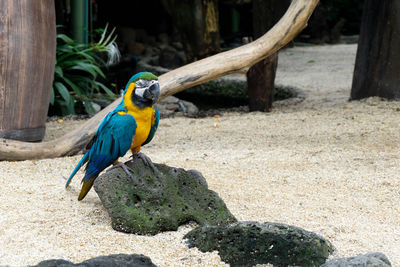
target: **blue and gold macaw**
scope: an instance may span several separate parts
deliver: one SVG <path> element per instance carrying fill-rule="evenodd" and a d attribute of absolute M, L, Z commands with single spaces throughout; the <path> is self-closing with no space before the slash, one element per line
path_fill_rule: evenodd
<path fill-rule="evenodd" d="M 118 158 L 124 156 L 130 148 L 133 155 L 137 155 L 144 160 L 145 164 L 153 168 L 154 171 L 154 166 L 149 158 L 140 152 L 141 146 L 149 143 L 152 139 L 157 129 L 160 117 L 158 110 L 153 106 L 158 99 L 160 93 L 160 89 L 157 76 L 147 72 L 141 72 L 133 76 L 128 82 L 124 91 L 121 103 L 103 119 L 93 138 L 88 144 L 87 151 L 75 168 L 66 183 L 66 188 L 78 170 L 86 163 L 86 172 L 82 181 L 83 185 L 79 195 L 78 200 L 82 200 L 90 190 L 94 181 L 103 170 L 111 165 L 122 167 L 135 184 L 135 179 L 123 163 L 118 163 Z"/>

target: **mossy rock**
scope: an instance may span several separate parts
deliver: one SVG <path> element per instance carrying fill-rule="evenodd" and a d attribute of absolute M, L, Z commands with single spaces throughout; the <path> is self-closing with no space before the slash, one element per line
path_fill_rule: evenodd
<path fill-rule="evenodd" d="M 258 264 L 272 264 L 275 266 L 319 266 L 324 263 L 330 254 L 334 250 L 332 244 L 327 240 L 316 234 L 294 226 L 276 223 L 239 222 L 228 226 L 202 226 L 195 229 L 183 237 L 187 240 L 189 247 L 197 247 L 203 252 L 209 252 L 217 250 L 222 260 L 232 266 L 252 266 Z"/>
<path fill-rule="evenodd" d="M 197 171 L 180 169 L 161 164 L 155 164 L 156 171 L 145 165 L 141 159 L 135 158 L 125 164 L 131 169 L 139 184 L 135 185 L 121 168 L 116 168 L 109 171 L 97 178 L 94 184 L 95 189 L 112 220 L 112 226 L 115 230 L 128 233 L 145 234 L 153 235 L 165 231 L 176 230 L 181 225 L 190 221 L 194 221 L 201 225 L 226 225 L 236 221 L 235 217 L 230 213 L 225 204 L 214 191 L 209 190 L 205 178 Z"/>

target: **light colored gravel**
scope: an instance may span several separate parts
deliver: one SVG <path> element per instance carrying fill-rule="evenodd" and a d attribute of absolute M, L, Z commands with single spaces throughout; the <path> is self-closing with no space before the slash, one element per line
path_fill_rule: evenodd
<path fill-rule="evenodd" d="M 355 44 L 287 49 L 281 52 L 277 83 L 302 88 L 308 96 L 304 102 L 296 105 L 278 104 L 271 113 L 225 113 L 219 118 L 171 118 L 162 120 L 156 138 L 142 150 L 156 162 L 201 171 L 209 183 L 209 187 L 220 195 L 234 215 L 240 220 L 280 222 L 298 226 L 320 234 L 329 239 L 337 249 L 335 256 L 341 257 L 376 251 L 384 252 L 395 266 L 400 266 L 400 149 L 399 101 L 390 102 L 372 98 L 362 101 L 348 102 L 356 49 Z M 0 265 L 8 264 L 14 266 L 33 264 L 45 259 L 62 258 L 77 262 L 96 256 L 117 253 L 139 253 L 147 255 L 159 266 L 214 266 L 223 265 L 217 253 L 202 253 L 195 249 L 186 249 L 181 237 L 195 226 L 183 226 L 177 231 L 160 234 L 153 237 L 124 234 L 112 230 L 109 217 L 93 189 L 82 203 L 77 201 L 82 173 L 73 181 L 69 190 L 64 189 L 65 180 L 81 156 L 76 156 L 49 160 L 14 162 L 0 162 Z M 49 128 L 58 127 L 59 122 L 51 122 Z"/>

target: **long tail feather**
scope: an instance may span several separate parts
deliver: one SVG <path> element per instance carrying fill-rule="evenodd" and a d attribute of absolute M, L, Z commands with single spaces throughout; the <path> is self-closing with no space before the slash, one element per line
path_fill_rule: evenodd
<path fill-rule="evenodd" d="M 87 194 L 91 188 L 94 182 L 98 175 L 95 176 L 88 181 L 86 182 L 85 183 L 83 179 L 83 183 L 81 191 L 78 197 L 78 201 L 81 201 Z"/>
<path fill-rule="evenodd" d="M 82 158 L 77 165 L 71 174 L 66 183 L 65 187 L 67 188 L 69 185 L 72 179 L 79 169 L 88 161 L 89 153 L 88 151 Z"/>

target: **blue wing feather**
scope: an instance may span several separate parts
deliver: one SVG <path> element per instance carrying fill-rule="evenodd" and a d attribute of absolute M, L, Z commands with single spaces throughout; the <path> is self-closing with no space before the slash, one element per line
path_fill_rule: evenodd
<path fill-rule="evenodd" d="M 95 139 L 89 152 L 89 159 L 84 180 L 86 182 L 88 181 L 110 165 L 114 163 L 118 158 L 124 156 L 131 146 L 136 127 L 136 122 L 132 115 L 121 115 L 114 113 L 101 128 L 97 131 Z"/>
<path fill-rule="evenodd" d="M 94 136 L 90 147 L 73 171 L 66 184 L 67 187 L 78 170 L 87 162 L 86 173 L 85 172 L 84 182 L 86 182 L 97 175 L 103 170 L 113 163 L 120 157 L 124 156 L 129 149 L 133 139 L 136 129 L 136 121 L 132 115 L 121 115 L 117 113 L 123 108 L 118 106 L 116 109 L 111 112 L 103 119 Z"/>

